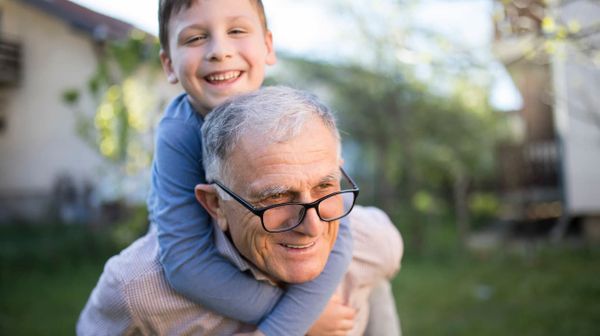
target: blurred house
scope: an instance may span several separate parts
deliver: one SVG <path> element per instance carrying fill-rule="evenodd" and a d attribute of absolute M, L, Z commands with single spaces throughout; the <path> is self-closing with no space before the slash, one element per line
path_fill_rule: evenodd
<path fill-rule="evenodd" d="M 512 112 L 512 117 L 520 126 L 522 132 L 518 141 L 502 146 L 499 151 L 500 160 L 501 190 L 503 194 L 505 219 L 525 225 L 544 224 L 558 236 L 563 235 L 571 223 L 580 223 L 588 234 L 595 235 L 594 231 L 600 229 L 600 64 L 595 54 L 600 50 L 600 6 L 590 1 L 567 1 L 554 8 L 545 8 L 547 2 L 539 0 L 504 2 L 502 6 L 503 16 L 496 24 L 495 53 L 506 66 L 523 97 L 523 106 L 521 110 Z M 557 13 L 555 21 L 549 20 L 543 13 Z M 561 39 L 566 33 L 569 37 L 566 41 Z"/>
<path fill-rule="evenodd" d="M 64 102 L 63 96 L 66 91 L 75 88 L 86 88 L 91 77 L 96 71 L 100 54 L 107 41 L 127 38 L 134 27 L 126 23 L 90 10 L 65 0 L 0 0 L 0 222 L 15 218 L 36 219 L 44 218 L 53 213 L 63 220 L 74 221 L 86 216 L 94 197 L 94 191 L 106 166 L 100 155 L 76 133 L 76 112 Z M 96 108 L 90 98 L 82 97 L 80 103 L 83 109 L 92 111 Z"/>

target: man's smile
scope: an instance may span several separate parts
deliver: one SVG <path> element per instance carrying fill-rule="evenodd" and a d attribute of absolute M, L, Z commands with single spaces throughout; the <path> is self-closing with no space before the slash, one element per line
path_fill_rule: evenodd
<path fill-rule="evenodd" d="M 313 242 L 308 243 L 304 244 L 295 244 L 281 243 L 280 245 L 290 249 L 306 249 L 311 247 L 315 245 L 317 243 L 313 241 Z"/>

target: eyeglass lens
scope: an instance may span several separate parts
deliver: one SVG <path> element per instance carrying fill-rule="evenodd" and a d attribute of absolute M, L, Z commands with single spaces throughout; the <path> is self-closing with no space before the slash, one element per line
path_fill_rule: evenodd
<path fill-rule="evenodd" d="M 298 204 L 287 204 L 269 209 L 263 213 L 263 224 L 268 231 L 282 231 L 296 226 L 303 221 L 306 209 L 305 206 Z M 338 194 L 332 195 L 321 200 L 317 207 L 317 213 L 321 220 L 326 221 L 332 221 L 343 217 L 349 213 L 355 197 L 354 192 L 343 192 Z M 344 203 L 348 205 L 346 209 Z"/>

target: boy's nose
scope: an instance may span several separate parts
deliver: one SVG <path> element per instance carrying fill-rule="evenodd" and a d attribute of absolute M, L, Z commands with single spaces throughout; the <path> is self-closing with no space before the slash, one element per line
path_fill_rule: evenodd
<path fill-rule="evenodd" d="M 213 37 L 210 42 L 208 48 L 205 58 L 207 61 L 216 62 L 221 61 L 232 56 L 232 49 L 230 44 L 226 38 L 217 37 Z"/>

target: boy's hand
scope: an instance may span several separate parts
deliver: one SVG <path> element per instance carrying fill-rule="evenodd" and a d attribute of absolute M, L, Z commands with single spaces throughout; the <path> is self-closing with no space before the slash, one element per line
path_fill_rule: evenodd
<path fill-rule="evenodd" d="M 356 311 L 355 309 L 344 304 L 338 295 L 333 295 L 322 314 L 309 331 L 307 335 L 312 336 L 343 336 L 348 334 L 353 328 Z"/>

